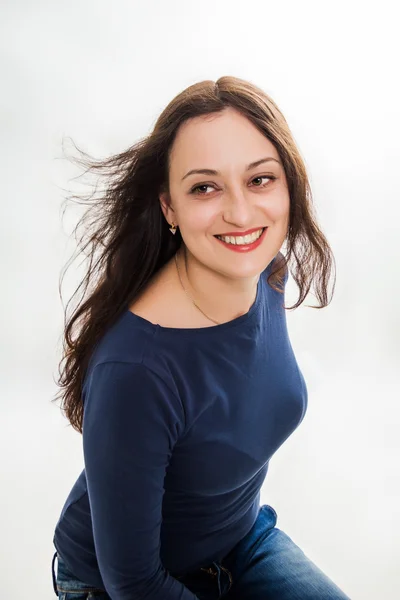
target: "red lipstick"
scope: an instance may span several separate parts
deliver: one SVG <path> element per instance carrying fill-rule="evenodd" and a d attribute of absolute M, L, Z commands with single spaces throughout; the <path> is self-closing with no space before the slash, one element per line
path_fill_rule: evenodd
<path fill-rule="evenodd" d="M 256 231 L 258 231 L 263 228 L 261 227 L 257 227 L 241 232 L 236 231 L 234 232 L 227 232 L 217 235 L 230 236 L 245 236 L 250 234 Z"/>
<path fill-rule="evenodd" d="M 256 249 L 262 242 L 266 235 L 268 228 L 266 227 L 263 231 L 259 238 L 253 242 L 249 244 L 244 244 L 240 245 L 228 243 L 224 241 L 217 237 L 216 236 L 216 240 L 220 243 L 226 248 L 231 250 L 235 252 L 248 252 Z M 222 235 L 235 237 L 244 236 L 249 234 L 255 231 L 259 231 L 260 228 L 254 228 L 245 232 L 237 233 L 239 232 L 222 234 Z"/>

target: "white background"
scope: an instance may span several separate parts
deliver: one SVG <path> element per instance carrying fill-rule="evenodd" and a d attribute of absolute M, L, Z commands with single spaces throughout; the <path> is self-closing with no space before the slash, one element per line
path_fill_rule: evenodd
<path fill-rule="evenodd" d="M 323 311 L 305 307 L 317 303 L 312 294 L 298 310 L 287 314 L 291 341 L 308 387 L 309 407 L 304 422 L 274 456 L 262 492 L 262 501 L 276 507 L 279 526 L 354 600 L 400 599 L 400 513 L 399 304 L 400 216 L 399 161 L 400 157 L 398 29 L 394 2 L 343 1 L 259 2 L 73 0 L 66 2 L 2 0 L 1 9 L 1 122 L 1 381 L 1 487 L 0 506 L 1 597 L 10 600 L 55 598 L 51 582 L 52 534 L 63 504 L 83 465 L 81 438 L 62 416 L 54 398 L 63 322 L 63 307 L 58 292 L 59 274 L 74 250 L 73 237 L 68 241 L 77 214 L 72 207 L 62 223 L 63 188 L 71 189 L 71 166 L 62 156 L 62 136 L 70 136 L 81 147 L 98 158 L 125 149 L 150 130 L 161 110 L 178 92 L 196 81 L 230 75 L 250 80 L 270 94 L 284 112 L 308 168 L 319 222 L 333 249 L 338 270 L 333 302 Z M 69 270 L 62 289 L 64 306 L 81 280 L 80 259 Z M 287 307 L 297 299 L 297 286 L 288 279 Z"/>

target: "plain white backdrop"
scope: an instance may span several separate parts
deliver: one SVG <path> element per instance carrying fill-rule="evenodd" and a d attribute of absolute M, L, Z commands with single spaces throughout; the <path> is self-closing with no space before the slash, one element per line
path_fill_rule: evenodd
<path fill-rule="evenodd" d="M 285 114 L 309 171 L 317 215 L 336 257 L 336 288 L 332 303 L 322 311 L 304 306 L 317 303 L 311 294 L 298 310 L 287 313 L 290 338 L 308 387 L 309 405 L 304 422 L 274 456 L 262 492 L 262 502 L 273 505 L 278 514 L 278 525 L 354 600 L 400 599 L 400 389 L 399 385 L 400 203 L 399 46 L 395 2 L 325 1 L 140 1 L 70 0 L 66 2 L 2 0 L 1 9 L 1 92 L 0 96 L 1 208 L 1 394 L 0 597 L 11 600 L 55 598 L 51 582 L 52 536 L 65 498 L 83 467 L 81 436 L 68 425 L 56 404 L 50 402 L 55 393 L 64 311 L 58 292 L 59 274 L 75 248 L 71 232 L 78 214 L 72 207 L 62 222 L 61 206 L 65 196 L 62 188 L 77 190 L 70 178 L 75 172 L 63 157 L 62 138 L 68 136 L 89 153 L 100 158 L 127 148 L 150 130 L 162 109 L 178 92 L 196 81 L 230 75 L 250 80 L 271 95 Z M 62 290 L 65 305 L 83 274 L 79 258 L 68 271 Z M 287 289 L 287 307 L 297 299 L 297 288 L 290 277 Z"/>

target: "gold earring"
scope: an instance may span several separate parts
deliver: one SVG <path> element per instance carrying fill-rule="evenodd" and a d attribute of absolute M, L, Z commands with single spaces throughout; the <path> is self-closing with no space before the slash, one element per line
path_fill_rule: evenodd
<path fill-rule="evenodd" d="M 170 229 L 171 233 L 174 235 L 175 235 L 177 228 L 178 227 L 173 224 L 175 223 L 172 223 Z"/>

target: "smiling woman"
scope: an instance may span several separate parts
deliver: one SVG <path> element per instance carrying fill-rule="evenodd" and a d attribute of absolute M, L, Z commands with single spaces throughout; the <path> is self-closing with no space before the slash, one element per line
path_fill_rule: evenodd
<path fill-rule="evenodd" d="M 166 220 L 178 226 L 184 243 L 178 252 L 178 260 L 184 263 L 185 285 L 196 302 L 213 322 L 221 323 L 246 313 L 254 300 L 258 278 L 281 248 L 287 234 L 289 219 L 290 201 L 286 177 L 278 151 L 271 142 L 251 121 L 235 108 L 229 106 L 214 115 L 200 115 L 187 121 L 179 128 L 170 152 L 168 189 L 160 195 L 161 206 Z M 232 263 L 231 253 L 240 254 L 242 258 Z M 204 174 L 213 178 L 205 181 Z M 211 288 L 214 292 L 213 297 L 208 293 Z"/>
<path fill-rule="evenodd" d="M 304 555 L 292 540 L 276 526 L 278 513 L 269 505 L 260 506 L 260 493 L 272 456 L 304 419 L 308 400 L 307 388 L 288 337 L 283 292 L 289 274 L 288 265 L 294 258 L 293 276 L 300 289 L 298 307 L 314 282 L 320 309 L 327 305 L 327 287 L 334 256 L 314 217 L 306 170 L 287 123 L 274 101 L 255 85 L 234 77 L 221 77 L 217 82 L 205 81 L 190 86 L 171 101 L 159 117 L 151 134 L 125 151 L 100 162 L 84 156 L 76 162 L 105 178 L 104 194 L 89 193 L 84 202 L 92 203 L 79 224 L 88 227 L 81 241 L 83 253 L 90 249 L 88 270 L 82 283 L 88 292 L 69 319 L 65 329 L 63 367 L 59 381 L 63 409 L 72 426 L 83 434 L 84 468 L 66 499 L 53 535 L 59 571 L 54 575 L 54 592 L 66 600 L 82 598 L 169 600 L 260 599 L 347 599 L 346 595 Z"/>

